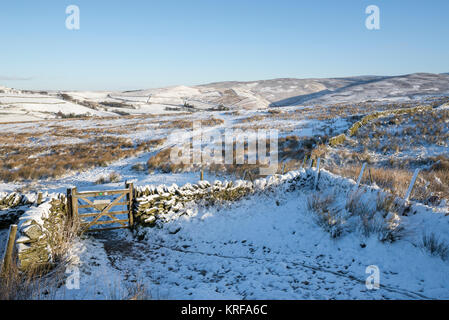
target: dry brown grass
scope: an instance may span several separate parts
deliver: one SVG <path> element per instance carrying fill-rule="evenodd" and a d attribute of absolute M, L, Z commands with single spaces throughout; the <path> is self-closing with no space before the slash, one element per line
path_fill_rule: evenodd
<path fill-rule="evenodd" d="M 271 118 L 271 116 L 266 114 L 257 114 L 238 120 L 239 123 L 251 123 L 263 121 Z"/>
<path fill-rule="evenodd" d="M 343 232 L 343 227 L 344 221 L 339 216 L 337 211 L 333 206 L 336 198 L 336 194 L 325 194 L 317 193 L 311 195 L 307 200 L 308 209 L 316 214 L 315 219 L 317 224 L 330 234 L 332 238 L 336 238 L 340 236 Z"/>
<path fill-rule="evenodd" d="M 80 230 L 80 223 L 79 219 L 72 219 L 67 213 L 67 202 L 65 196 L 57 199 L 53 199 L 51 203 L 52 207 L 48 217 L 44 219 L 44 226 L 46 237 L 46 242 L 48 247 L 51 251 L 53 262 L 52 267 L 65 265 L 68 263 L 67 258 L 68 260 L 67 254 L 79 236 Z"/>
<path fill-rule="evenodd" d="M 395 202 L 395 196 L 379 194 L 376 201 L 376 209 L 363 199 L 365 191 L 359 190 L 350 194 L 346 204 L 346 208 L 351 214 L 353 216 L 358 218 L 358 228 L 365 237 L 375 233 L 381 242 L 393 242 L 402 238 L 405 234 L 405 230 L 401 224 L 393 216 L 404 210 L 403 206 Z"/>
<path fill-rule="evenodd" d="M 401 113 L 379 118 L 368 122 L 356 131 L 352 139 L 348 139 L 331 151 L 331 157 L 338 166 L 328 168 L 336 173 L 356 179 L 362 162 L 370 163 L 372 180 L 381 187 L 399 196 L 404 196 L 415 168 L 422 168 L 411 197 L 417 200 L 431 203 L 440 199 L 449 199 L 449 155 L 446 148 L 449 138 L 449 128 L 447 124 L 449 120 L 449 110 L 437 110 L 426 108 L 428 109 L 408 109 Z M 441 150 L 442 154 L 437 157 L 422 158 L 421 153 L 423 148 L 432 148 L 437 151 Z M 440 103 L 442 99 L 436 99 L 431 105 Z M 366 172 L 364 180 L 369 179 L 369 172 Z M 418 155 L 414 156 L 415 149 Z M 414 105 L 405 105 L 409 107 Z"/>
<path fill-rule="evenodd" d="M 47 147 L 29 145 L 25 146 L 19 145 L 0 147 L 0 159 L 2 160 L 0 170 L 0 180 L 7 182 L 15 181 L 28 180 L 45 179 L 59 177 L 71 170 L 78 171 L 89 169 L 98 166 L 106 166 L 111 162 L 136 155 L 145 151 L 148 151 L 164 142 L 160 139 L 138 142 L 135 146 L 130 139 L 112 136 L 100 136 L 90 137 L 89 142 L 70 145 L 71 144 L 60 144 Z"/>
<path fill-rule="evenodd" d="M 380 168 L 368 168 L 365 172 L 361 182 L 367 184 L 376 183 L 380 187 L 396 195 L 400 196 L 404 196 L 407 189 L 410 181 L 413 174 L 411 172 L 403 170 L 395 170 Z M 361 169 L 361 166 L 351 166 L 349 167 L 335 167 L 333 172 L 345 177 L 351 178 L 356 181 Z"/>
<path fill-rule="evenodd" d="M 429 171 L 422 171 L 419 175 L 414 187 L 411 198 L 417 200 L 426 202 L 429 201 L 434 201 L 438 199 L 449 199 L 449 170 L 431 170 Z M 367 167 L 361 182 L 369 185 L 374 183 L 383 189 L 399 197 L 404 197 L 413 175 L 412 171 L 402 169 L 382 168 L 371 168 Z M 342 176 L 357 180 L 359 174 L 361 169 L 360 165 L 339 167 L 337 166 L 331 166 L 326 168 L 332 172 Z M 439 183 L 435 178 L 436 177 L 443 183 Z M 437 198 L 432 198 L 432 195 Z"/>
<path fill-rule="evenodd" d="M 259 172 L 261 167 L 265 167 L 268 165 L 260 163 L 258 158 L 255 164 L 249 164 L 246 157 L 243 164 L 237 163 L 236 158 L 236 143 L 234 140 L 233 145 L 233 163 L 229 164 L 213 163 L 204 168 L 201 164 L 183 163 L 176 164 L 171 161 L 170 156 L 172 149 L 166 149 L 162 150 L 150 158 L 147 163 L 147 167 L 151 173 L 157 170 L 167 173 L 172 172 L 178 172 L 197 171 L 201 169 L 217 174 L 232 175 L 238 178 L 256 178 L 260 177 Z M 294 135 L 278 138 L 278 164 L 277 173 L 284 173 L 293 170 L 298 170 L 303 164 L 304 157 L 310 158 L 310 156 L 315 158 L 324 156 L 326 148 L 322 143 L 315 148 L 319 142 L 327 139 L 324 137 L 299 137 Z M 267 138 L 266 145 L 266 152 L 270 153 L 270 142 Z M 245 155 L 247 154 L 248 144 L 246 140 L 244 144 Z M 223 144 L 222 149 L 222 156 L 225 157 L 225 148 Z"/>
<path fill-rule="evenodd" d="M 362 142 L 365 147 L 373 151 L 392 154 L 412 148 L 428 145 L 437 145 L 444 146 L 449 139 L 449 132 L 447 122 L 449 119 L 449 111 L 444 110 L 437 112 L 433 110 L 410 115 L 398 115 L 377 120 L 369 123 L 358 131 L 356 135 L 357 140 Z"/>
<path fill-rule="evenodd" d="M 65 274 L 65 268 L 69 262 L 67 254 L 78 237 L 79 233 L 79 221 L 70 219 L 66 213 L 66 208 L 65 197 L 52 200 L 52 207 L 48 218 L 44 219 L 44 227 L 46 230 L 46 245 L 51 252 L 52 256 L 52 265 L 31 265 L 24 267 L 19 267 L 17 254 L 15 252 L 12 260 L 5 273 L 0 276 L 0 300 L 6 300 L 53 299 L 57 288 L 64 284 Z"/>
<path fill-rule="evenodd" d="M 268 166 L 256 159 L 256 163 L 252 164 L 248 163 L 246 157 L 243 164 L 237 163 L 236 150 L 236 143 L 234 140 L 233 145 L 233 163 L 229 164 L 213 163 L 204 168 L 201 164 L 181 163 L 176 164 L 172 162 L 170 156 L 173 149 L 167 148 L 162 150 L 150 158 L 147 163 L 147 167 L 150 172 L 158 170 L 166 173 L 175 172 L 197 171 L 201 169 L 218 174 L 227 174 L 242 178 L 247 171 L 246 177 L 256 178 L 260 177 L 259 172 L 259 168 Z M 287 172 L 287 171 L 299 169 L 305 156 L 309 156 L 317 141 L 313 138 L 308 138 L 293 136 L 278 138 L 278 168 L 277 173 Z M 270 142 L 267 138 L 266 145 L 266 149 L 267 155 L 270 151 Z M 248 143 L 245 141 L 244 145 L 245 155 L 247 154 Z M 222 157 L 225 158 L 225 148 L 223 144 L 222 149 Z"/>
<path fill-rule="evenodd" d="M 43 279 L 44 274 L 35 270 L 24 272 L 20 270 L 15 262 L 18 258 L 14 255 L 13 261 L 8 267 L 6 273 L 0 275 L 0 300 L 26 300 L 34 298 L 37 298 L 42 290 L 43 286 L 40 279 Z"/>
<path fill-rule="evenodd" d="M 176 119 L 178 120 L 168 120 L 160 121 L 159 124 L 159 128 L 162 129 L 188 129 L 188 128 L 192 129 L 194 121 L 192 120 Z M 208 127 L 217 126 L 222 124 L 225 122 L 221 119 L 219 119 L 212 117 L 207 119 L 198 120 L 198 122 L 200 122 L 202 127 Z"/>

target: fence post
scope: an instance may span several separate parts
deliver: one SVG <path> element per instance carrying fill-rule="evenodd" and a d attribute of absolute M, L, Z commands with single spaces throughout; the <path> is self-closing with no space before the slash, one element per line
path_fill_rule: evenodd
<path fill-rule="evenodd" d="M 313 163 L 313 159 L 311 155 L 310 157 L 308 167 L 308 168 L 312 168 Z"/>
<path fill-rule="evenodd" d="M 203 170 L 201 170 L 200 175 L 200 180 L 203 181 L 204 179 L 204 174 Z"/>
<path fill-rule="evenodd" d="M 320 169 L 320 157 L 318 157 L 317 160 L 317 165 L 315 175 L 314 189 L 316 190 L 318 185 L 318 181 Z"/>
<path fill-rule="evenodd" d="M 361 182 L 363 175 L 366 165 L 366 161 L 362 166 L 361 169 L 359 176 L 357 180 L 356 188 L 358 188 Z"/>
<path fill-rule="evenodd" d="M 404 199 L 406 201 L 408 201 L 410 196 L 415 183 L 418 175 L 420 171 L 420 169 L 416 169 L 412 178 L 409 186 Z"/>
<path fill-rule="evenodd" d="M 371 186 L 373 183 L 372 175 L 371 172 L 371 168 L 369 168 L 368 171 L 369 172 L 370 184 Z"/>
<path fill-rule="evenodd" d="M 7 275 L 11 262 L 12 264 L 12 259 L 17 231 L 17 225 L 12 224 L 14 225 L 10 225 L 8 240 L 6 245 L 1 271 L 0 275 Z"/>
<path fill-rule="evenodd" d="M 301 166 L 300 169 L 304 168 L 305 164 L 306 164 L 307 156 L 306 154 L 304 158 Z"/>
<path fill-rule="evenodd" d="M 129 224 L 131 228 L 132 228 L 134 224 L 133 219 L 133 208 L 134 190 L 133 183 L 129 183 L 125 182 L 125 186 L 128 190 L 129 188 L 129 193 L 127 194 L 128 208 L 127 207 L 128 211 Z"/>

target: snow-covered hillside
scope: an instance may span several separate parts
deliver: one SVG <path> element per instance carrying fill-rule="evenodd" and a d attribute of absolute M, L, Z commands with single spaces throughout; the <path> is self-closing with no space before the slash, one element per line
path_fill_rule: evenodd
<path fill-rule="evenodd" d="M 75 187 L 82 191 L 121 189 L 125 182 L 133 182 L 137 190 L 148 185 L 195 184 L 202 175 L 209 182 L 227 180 L 251 186 L 243 199 L 231 201 L 213 198 L 208 192 L 204 198 L 183 198 L 182 209 L 167 207 L 167 199 L 150 201 L 140 194 L 135 201 L 149 206 L 134 208 L 139 226 L 135 229 L 80 236 L 70 249 L 70 266 L 79 268 L 81 287 L 73 291 L 60 283 L 57 288 L 44 285 L 48 298 L 105 299 L 128 298 L 136 288 L 145 289 L 145 298 L 167 299 L 449 299 L 449 267 L 448 128 L 449 75 L 414 74 L 395 77 L 368 76 L 337 79 L 281 79 L 247 82 L 229 82 L 121 92 L 36 92 L 0 87 L 0 122 L 2 126 L 0 164 L 0 248 L 4 245 L 9 224 L 32 213 L 39 217 L 41 211 L 37 202 L 11 203 L 25 194 L 57 195 Z M 226 136 L 227 128 L 243 134 L 235 136 L 236 141 L 257 130 L 278 130 L 278 146 L 272 150 L 277 157 L 277 175 L 265 178 L 259 175 L 260 164 L 210 163 L 210 146 L 224 146 L 208 136 L 212 133 L 218 139 Z M 204 136 L 195 155 L 201 155 L 203 162 L 175 163 L 171 158 L 174 146 L 199 134 L 192 129 L 200 125 Z M 379 269 L 380 289 L 372 290 L 366 286 L 367 270 Z M 420 170 L 409 202 L 403 200 L 415 168 Z M 320 157 L 321 165 L 318 187 L 313 187 L 316 170 L 308 167 Z M 360 174 L 363 162 L 367 165 L 358 193 L 353 180 Z M 178 128 L 186 131 L 184 136 L 172 135 Z M 173 192 L 161 187 L 161 193 Z"/>
<path fill-rule="evenodd" d="M 370 76 L 322 79 L 279 79 L 244 82 L 231 81 L 194 86 L 178 86 L 153 89 L 118 92 L 107 91 L 99 92 L 80 91 L 54 92 L 32 92 L 0 87 L 0 122 L 23 121 L 54 118 L 57 113 L 73 116 L 116 116 L 132 114 L 154 114 L 178 112 L 191 112 L 223 108 L 240 110 L 245 109 L 255 110 L 276 107 L 321 104 L 350 103 L 366 101 L 406 101 L 430 96 L 449 95 L 449 74 L 425 74 L 421 73 L 401 76 Z"/>

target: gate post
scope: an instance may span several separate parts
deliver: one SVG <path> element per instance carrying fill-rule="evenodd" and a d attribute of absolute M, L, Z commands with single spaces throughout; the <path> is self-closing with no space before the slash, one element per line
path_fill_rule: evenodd
<path fill-rule="evenodd" d="M 74 219 L 73 218 L 72 197 L 72 190 L 68 188 L 66 193 L 66 197 L 67 215 L 69 219 L 70 220 Z"/>
<path fill-rule="evenodd" d="M 17 231 L 18 226 L 13 224 L 14 225 L 10 225 L 8 240 L 6 245 L 5 252 L 2 263 L 0 272 L 0 276 L 6 276 L 8 275 L 9 267 L 11 266 L 14 247 Z"/>
<path fill-rule="evenodd" d="M 133 183 L 129 183 L 125 182 L 125 188 L 129 189 L 129 191 L 127 194 L 127 198 L 128 206 L 127 204 L 128 214 L 129 224 L 132 229 L 133 225 L 133 206 L 134 190 Z"/>
<path fill-rule="evenodd" d="M 78 215 L 78 198 L 76 197 L 77 193 L 77 188 L 75 187 L 71 189 L 71 206 L 72 218 L 76 218 L 74 217 Z"/>

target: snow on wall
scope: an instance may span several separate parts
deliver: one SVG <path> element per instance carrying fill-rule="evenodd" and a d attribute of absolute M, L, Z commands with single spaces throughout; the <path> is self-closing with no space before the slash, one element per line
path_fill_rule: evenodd
<path fill-rule="evenodd" d="M 210 204 L 214 204 L 226 201 L 236 201 L 248 195 L 262 191 L 267 188 L 276 186 L 299 175 L 299 171 L 293 171 L 283 175 L 276 175 L 266 178 L 258 179 L 253 182 L 244 180 L 230 181 L 216 181 L 212 183 L 208 181 L 200 181 L 196 184 L 187 184 L 179 188 L 175 183 L 171 186 L 159 185 L 160 186 L 149 185 L 136 188 L 136 200 L 134 205 L 137 222 L 145 226 L 154 226 L 158 220 L 166 221 L 182 215 L 186 213 L 188 203 L 195 202 L 205 202 Z"/>
<path fill-rule="evenodd" d="M 56 243 L 52 243 L 54 240 L 54 235 L 60 232 L 64 220 L 63 218 L 66 213 L 66 197 L 62 194 L 55 194 L 49 195 L 47 194 L 41 204 L 32 207 L 28 210 L 19 218 L 18 231 L 18 237 L 16 241 L 16 246 L 18 250 L 19 263 L 21 268 L 26 269 L 30 267 L 44 267 L 49 266 L 54 262 L 53 247 Z"/>

